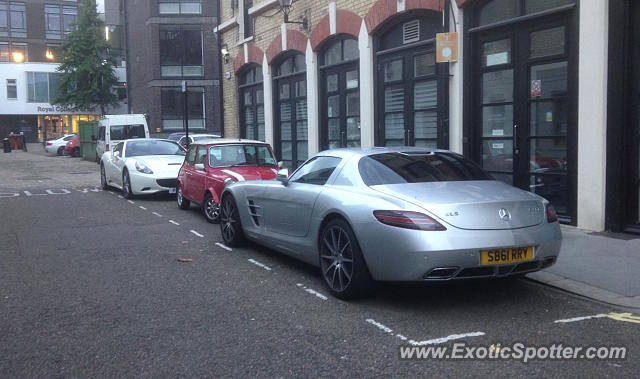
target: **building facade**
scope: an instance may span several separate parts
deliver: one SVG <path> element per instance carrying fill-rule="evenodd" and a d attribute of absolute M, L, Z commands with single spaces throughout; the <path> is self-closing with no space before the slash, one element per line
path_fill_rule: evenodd
<path fill-rule="evenodd" d="M 628 0 L 448 0 L 295 1 L 287 19 L 298 23 L 285 23 L 278 1 L 221 1 L 221 23 L 216 29 L 227 56 L 223 57 L 223 90 L 225 135 L 256 138 L 272 143 L 279 159 L 292 169 L 318 151 L 337 147 L 410 145 L 450 149 L 473 159 L 497 179 L 544 196 L 554 204 L 564 223 L 591 230 L 639 230 L 639 119 L 637 84 L 638 20 L 635 2 Z M 457 32 L 457 60 L 447 63 L 436 63 L 436 33 Z"/>
<path fill-rule="evenodd" d="M 218 1 L 184 0 L 129 0 L 124 2 L 125 38 L 125 48 L 127 57 L 129 106 L 131 113 L 144 113 L 148 115 L 150 128 L 153 133 L 169 133 L 182 131 L 184 126 L 184 96 L 181 90 L 181 82 L 186 80 L 188 88 L 187 96 L 189 125 L 190 131 L 206 131 L 214 133 L 222 133 L 220 92 L 219 49 L 213 30 L 218 22 Z"/>
<path fill-rule="evenodd" d="M 57 72 L 59 58 L 59 49 L 66 34 L 74 30 L 77 16 L 77 1 L 57 0 L 42 0 L 12 1 L 0 0 L 0 136 L 5 137 L 11 131 L 23 132 L 29 142 L 42 141 L 78 131 L 78 122 L 93 120 L 99 117 L 99 109 L 73 109 L 52 105 L 51 101 L 56 95 L 58 81 L 61 74 Z M 119 89 L 121 103 L 109 111 L 127 113 L 125 93 Z M 116 67 L 116 74 L 124 90 L 126 76 L 124 67 Z"/>

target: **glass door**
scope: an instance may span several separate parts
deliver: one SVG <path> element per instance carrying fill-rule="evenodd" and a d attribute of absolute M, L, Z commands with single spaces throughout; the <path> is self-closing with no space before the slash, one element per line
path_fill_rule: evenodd
<path fill-rule="evenodd" d="M 278 138 L 276 138 L 276 154 L 283 163 L 285 167 L 291 171 L 295 169 L 308 158 L 308 136 L 307 115 L 306 82 L 304 75 L 277 80 L 277 122 L 276 120 Z"/>
<path fill-rule="evenodd" d="M 570 115 L 569 109 L 568 74 L 569 65 L 566 24 L 526 27 L 487 34 L 479 38 L 479 74 L 477 118 L 478 125 L 480 161 L 483 167 L 497 179 L 545 197 L 554 205 L 559 214 L 568 217 L 571 213 L 569 198 L 570 191 L 568 170 L 571 166 L 568 156 Z"/>

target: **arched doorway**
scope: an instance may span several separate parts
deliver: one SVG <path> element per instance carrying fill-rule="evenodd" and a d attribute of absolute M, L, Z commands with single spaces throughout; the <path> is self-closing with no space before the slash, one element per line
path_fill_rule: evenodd
<path fill-rule="evenodd" d="M 318 55 L 319 59 L 319 86 L 320 112 L 320 149 L 361 146 L 360 130 L 360 104 L 359 81 L 359 51 L 357 39 L 349 35 L 339 35 L 324 44 Z"/>
<path fill-rule="evenodd" d="M 263 76 L 262 67 L 254 64 L 246 67 L 239 75 L 238 89 L 240 113 L 240 133 L 242 138 L 264 141 L 265 137 L 264 97 L 263 94 Z"/>
<path fill-rule="evenodd" d="M 306 160 L 308 156 L 308 125 L 307 112 L 306 65 L 304 53 L 296 52 L 290 52 L 282 55 L 273 66 L 273 74 L 274 88 L 273 92 L 274 102 L 274 115 L 275 151 L 277 156 L 289 170 L 293 170 Z"/>

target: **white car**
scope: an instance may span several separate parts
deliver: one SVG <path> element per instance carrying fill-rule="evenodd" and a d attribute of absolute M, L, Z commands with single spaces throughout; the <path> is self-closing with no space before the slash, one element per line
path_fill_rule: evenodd
<path fill-rule="evenodd" d="M 66 151 L 65 150 L 67 142 L 72 140 L 75 134 L 67 134 L 62 137 L 55 139 L 47 141 L 45 147 L 45 151 L 50 154 L 64 155 Z"/>
<path fill-rule="evenodd" d="M 185 157 L 185 151 L 177 142 L 161 139 L 133 139 L 119 142 L 112 150 L 104 153 L 101 160 L 101 183 L 103 190 L 110 186 L 121 189 L 124 197 L 130 199 L 135 195 L 163 192 L 175 193 L 178 174 Z"/>

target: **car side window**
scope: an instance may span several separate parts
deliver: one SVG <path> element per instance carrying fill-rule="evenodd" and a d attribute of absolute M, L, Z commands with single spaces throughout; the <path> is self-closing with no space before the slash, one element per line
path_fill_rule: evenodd
<path fill-rule="evenodd" d="M 200 146 L 197 152 L 196 157 L 196 164 L 206 164 L 206 159 L 207 151 L 205 146 Z"/>
<path fill-rule="evenodd" d="M 186 160 L 187 164 L 192 165 L 193 165 L 195 161 L 195 157 L 197 146 L 195 145 L 191 145 L 188 152 Z"/>
<path fill-rule="evenodd" d="M 72 135 L 70 136 L 64 137 L 64 139 L 62 140 L 66 141 L 70 141 L 75 137 Z"/>
<path fill-rule="evenodd" d="M 320 156 L 312 159 L 298 169 L 292 176 L 289 181 L 291 182 L 304 183 L 318 185 L 324 185 L 340 162 L 342 160 L 336 157 Z"/>
<path fill-rule="evenodd" d="M 123 157 L 122 152 L 123 154 L 123 148 L 124 144 L 125 143 L 121 142 L 117 144 L 114 149 L 114 153 L 117 152 L 119 152 L 119 156 L 122 157 Z"/>

